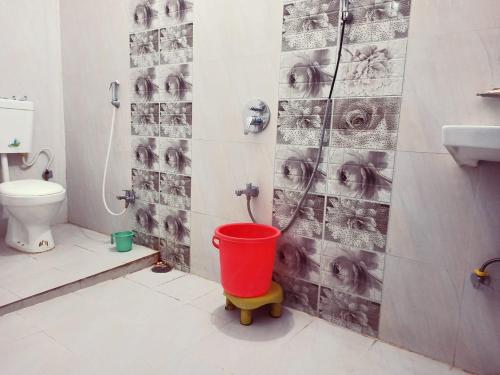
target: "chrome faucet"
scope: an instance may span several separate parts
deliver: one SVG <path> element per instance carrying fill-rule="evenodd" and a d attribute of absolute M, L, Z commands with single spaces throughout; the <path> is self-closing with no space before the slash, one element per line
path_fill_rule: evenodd
<path fill-rule="evenodd" d="M 259 188 L 251 183 L 247 183 L 245 189 L 236 190 L 235 193 L 237 196 L 246 195 L 248 199 L 252 197 L 257 197 L 259 194 Z"/>
<path fill-rule="evenodd" d="M 124 195 L 119 196 L 115 197 L 119 200 L 125 200 L 125 208 L 129 208 L 128 207 L 131 202 L 133 204 L 137 198 L 136 194 L 134 190 L 122 190 L 124 191 Z"/>

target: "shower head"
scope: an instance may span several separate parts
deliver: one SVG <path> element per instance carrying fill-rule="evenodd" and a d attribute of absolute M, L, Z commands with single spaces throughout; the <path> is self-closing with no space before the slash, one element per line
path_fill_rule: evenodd
<path fill-rule="evenodd" d="M 349 10 L 349 4 L 350 0 L 342 0 L 341 9 L 341 19 L 343 23 L 349 23 L 352 21 L 353 17 L 352 13 Z"/>

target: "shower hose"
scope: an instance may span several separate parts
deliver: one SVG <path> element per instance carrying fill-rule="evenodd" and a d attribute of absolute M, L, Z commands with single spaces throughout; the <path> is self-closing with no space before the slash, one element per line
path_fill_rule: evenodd
<path fill-rule="evenodd" d="M 110 209 L 107 203 L 105 194 L 106 192 L 106 182 L 108 167 L 110 156 L 113 137 L 114 133 L 114 129 L 116 116 L 116 108 L 113 106 L 113 110 L 111 122 L 111 126 L 107 151 L 105 162 L 103 177 L 102 182 L 102 200 L 105 208 L 108 213 L 114 216 L 118 216 L 123 215 L 126 211 L 126 206 L 121 212 L 115 212 Z"/>
<path fill-rule="evenodd" d="M 290 220 L 286 226 L 280 230 L 283 234 L 288 231 L 294 223 L 297 218 L 310 190 L 312 186 L 321 161 L 322 154 L 327 126 L 327 119 L 330 118 L 333 102 L 333 93 L 338 73 L 342 52 L 345 29 L 345 25 L 349 21 L 342 19 L 341 24 L 341 28 L 336 64 L 328 97 L 325 113 L 323 120 L 320 139 L 319 140 L 319 147 L 313 171 L 309 179 L 305 189 Z M 251 220 L 255 223 L 256 221 L 252 212 L 250 202 L 250 195 L 247 198 L 247 209 Z"/>

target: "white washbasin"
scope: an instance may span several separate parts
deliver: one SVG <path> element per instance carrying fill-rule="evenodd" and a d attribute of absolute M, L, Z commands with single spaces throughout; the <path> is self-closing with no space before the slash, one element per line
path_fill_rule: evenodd
<path fill-rule="evenodd" d="M 459 165 L 472 166 L 477 166 L 479 161 L 489 161 L 500 162 L 500 126 L 445 125 L 442 129 L 442 137 L 444 145 Z"/>

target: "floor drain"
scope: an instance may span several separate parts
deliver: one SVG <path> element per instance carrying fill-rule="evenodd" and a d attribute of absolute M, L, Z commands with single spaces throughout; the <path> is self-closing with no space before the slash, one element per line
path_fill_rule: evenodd
<path fill-rule="evenodd" d="M 166 273 L 172 270 L 173 267 L 165 262 L 163 261 L 158 261 L 151 269 L 151 271 L 157 273 Z"/>

